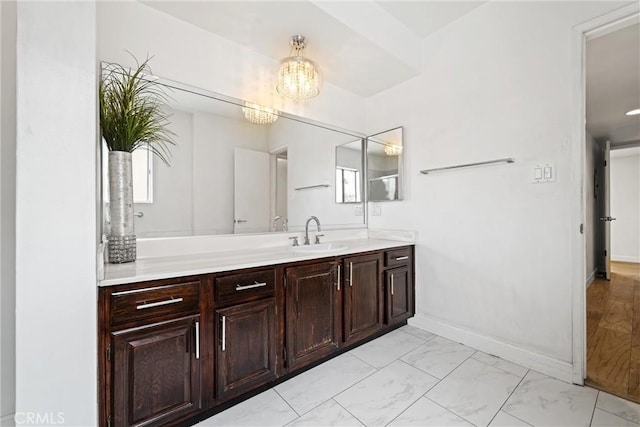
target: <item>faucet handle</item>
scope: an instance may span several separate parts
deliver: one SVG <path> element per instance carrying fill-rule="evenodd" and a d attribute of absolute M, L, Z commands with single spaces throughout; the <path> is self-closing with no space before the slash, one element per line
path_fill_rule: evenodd
<path fill-rule="evenodd" d="M 288 238 L 291 240 L 293 240 L 292 246 L 294 247 L 299 246 L 298 240 L 298 236 L 293 236 Z"/>
<path fill-rule="evenodd" d="M 320 237 L 322 237 L 325 235 L 323 234 L 316 234 L 315 237 L 315 244 L 320 244 Z"/>

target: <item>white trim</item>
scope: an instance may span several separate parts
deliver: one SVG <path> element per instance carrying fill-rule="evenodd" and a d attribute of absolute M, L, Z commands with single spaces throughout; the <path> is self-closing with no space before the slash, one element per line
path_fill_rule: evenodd
<path fill-rule="evenodd" d="M 632 256 L 618 255 L 612 254 L 611 256 L 611 260 L 614 261 L 622 262 L 635 263 L 640 263 L 640 257 L 636 256 Z"/>
<path fill-rule="evenodd" d="M 575 26 L 572 30 L 572 96 L 573 100 L 572 115 L 572 133 L 571 158 L 576 159 L 572 162 L 570 199 L 571 207 L 571 250 L 570 254 L 571 264 L 572 316 L 572 382 L 582 385 L 586 376 L 586 293 L 585 289 L 586 275 L 585 267 L 586 253 L 586 243 L 583 234 L 578 233 L 578 226 L 585 223 L 586 202 L 583 196 L 583 186 L 585 162 L 585 110 L 584 47 L 586 37 L 601 35 L 606 31 L 617 28 L 618 23 L 638 13 L 639 6 L 636 2 Z"/>
<path fill-rule="evenodd" d="M 0 418 L 0 427 L 12 427 L 16 426 L 14 416 L 15 418 L 15 414 L 11 413 Z"/>
<path fill-rule="evenodd" d="M 589 275 L 586 280 L 586 284 L 585 288 L 588 288 L 593 282 L 594 281 L 597 274 L 598 270 L 596 267 Z"/>
<path fill-rule="evenodd" d="M 572 382 L 572 366 L 570 362 L 556 359 L 542 354 L 527 350 L 491 337 L 479 334 L 422 314 L 418 314 L 409 320 L 409 324 L 443 337 L 463 344 L 473 348 L 548 375 L 567 382 Z"/>

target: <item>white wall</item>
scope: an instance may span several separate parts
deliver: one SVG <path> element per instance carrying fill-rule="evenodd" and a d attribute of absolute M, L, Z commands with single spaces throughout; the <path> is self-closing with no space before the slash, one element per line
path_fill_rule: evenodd
<path fill-rule="evenodd" d="M 0 26 L 2 30 L 0 41 L 0 193 L 0 375 L 2 379 L 0 386 L 0 426 L 11 425 L 15 408 L 15 175 L 16 125 L 15 121 L 16 109 L 16 2 L 0 2 Z"/>
<path fill-rule="evenodd" d="M 611 215 L 617 219 L 611 223 L 611 260 L 618 261 L 640 263 L 640 148 L 628 148 L 611 151 L 610 165 L 611 163 L 611 182 L 610 192 L 611 200 Z"/>
<path fill-rule="evenodd" d="M 556 376 L 571 380 L 572 344 L 571 235 L 579 225 L 571 223 L 571 170 L 576 160 L 571 158 L 572 61 L 571 27 L 620 6 L 611 2 L 488 2 L 423 41 L 424 70 L 420 76 L 367 100 L 367 119 L 369 132 L 405 125 L 405 201 L 382 204 L 382 216 L 370 218 L 370 227 L 418 230 L 416 278 L 417 315 L 414 322 L 429 329 Z M 515 164 L 503 164 L 420 176 L 421 169 L 508 157 L 515 157 Z M 532 162 L 555 161 L 557 182 L 549 184 L 531 184 Z"/>
<path fill-rule="evenodd" d="M 17 9 L 17 95 L 16 280 L 16 421 L 26 421 L 29 413 L 40 416 L 40 424 L 59 424 L 62 418 L 66 426 L 95 425 L 97 409 L 96 232 L 96 209 L 97 89 L 95 4 L 91 2 L 19 2 Z"/>

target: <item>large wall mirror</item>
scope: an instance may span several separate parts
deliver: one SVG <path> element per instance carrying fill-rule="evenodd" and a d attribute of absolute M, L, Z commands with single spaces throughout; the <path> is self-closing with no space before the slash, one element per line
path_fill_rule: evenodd
<path fill-rule="evenodd" d="M 135 217 L 135 229 L 137 237 L 160 237 L 304 230 L 305 220 L 312 215 L 317 216 L 325 228 L 350 228 L 367 226 L 363 211 L 363 136 L 353 132 L 339 130 L 281 113 L 272 124 L 255 124 L 246 119 L 243 108 L 245 102 L 159 78 L 160 83 L 166 86 L 171 108 L 170 129 L 176 135 L 169 167 L 143 150 L 136 151 L 133 158 Z M 344 184 L 337 188 L 337 170 L 344 170 Z M 105 209 L 104 233 L 108 233 L 108 209 Z M 103 183 L 107 183 L 106 164 L 103 164 Z M 109 201 L 106 187 L 102 201 Z"/>
<path fill-rule="evenodd" d="M 404 149 L 403 138 L 403 128 L 400 127 L 367 137 L 367 166 L 368 188 L 368 200 L 373 202 L 380 201 L 403 200 L 403 153 Z"/>

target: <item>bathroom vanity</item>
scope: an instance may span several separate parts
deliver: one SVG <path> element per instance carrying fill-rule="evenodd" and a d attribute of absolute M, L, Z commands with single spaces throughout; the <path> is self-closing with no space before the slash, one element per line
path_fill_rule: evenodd
<path fill-rule="evenodd" d="M 290 249 L 246 251 L 226 256 L 218 254 L 145 260 L 108 271 L 99 288 L 99 389 L 100 423 L 105 426 L 154 425 L 190 425 L 223 410 L 319 363 L 403 325 L 414 313 L 414 246 L 406 242 L 377 239 L 351 240 L 339 253 L 295 253 Z"/>

